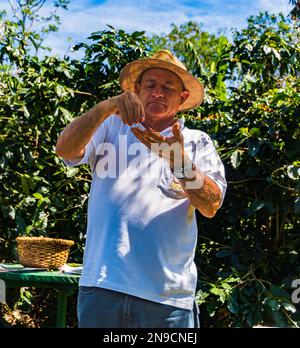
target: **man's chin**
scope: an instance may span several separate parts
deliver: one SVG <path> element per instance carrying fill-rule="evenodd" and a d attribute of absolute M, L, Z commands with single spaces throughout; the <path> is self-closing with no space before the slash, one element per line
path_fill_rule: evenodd
<path fill-rule="evenodd" d="M 153 117 L 163 117 L 167 115 L 167 111 L 165 107 L 163 106 L 155 106 L 153 107 L 149 107 L 147 111 L 147 114 L 152 116 Z"/>

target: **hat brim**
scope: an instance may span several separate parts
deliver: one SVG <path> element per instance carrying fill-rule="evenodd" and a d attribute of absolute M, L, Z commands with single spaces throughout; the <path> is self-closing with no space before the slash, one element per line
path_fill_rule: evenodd
<path fill-rule="evenodd" d="M 204 90 L 203 86 L 198 79 L 185 70 L 172 63 L 169 63 L 160 59 L 146 58 L 144 59 L 136 60 L 126 65 L 122 70 L 120 74 L 120 84 L 123 91 L 128 91 L 135 92 L 135 84 L 142 73 L 147 70 L 151 68 L 160 68 L 169 70 L 177 75 L 182 81 L 186 90 L 189 92 L 189 95 L 185 102 L 180 105 L 179 110 L 180 111 L 191 109 L 201 104 L 203 100 L 204 96 Z"/>

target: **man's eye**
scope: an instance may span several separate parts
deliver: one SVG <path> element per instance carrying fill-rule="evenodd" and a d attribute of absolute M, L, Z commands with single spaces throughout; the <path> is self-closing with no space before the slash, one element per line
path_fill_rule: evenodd
<path fill-rule="evenodd" d="M 173 91 L 174 89 L 174 87 L 170 86 L 164 86 L 164 88 L 163 86 L 164 90 L 169 91 Z"/>

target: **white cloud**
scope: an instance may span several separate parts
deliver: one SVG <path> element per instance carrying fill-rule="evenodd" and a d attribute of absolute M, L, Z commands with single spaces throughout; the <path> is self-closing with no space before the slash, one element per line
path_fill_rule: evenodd
<path fill-rule="evenodd" d="M 44 44 L 44 46 L 51 48 L 51 52 L 48 54 L 54 55 L 65 56 L 63 55 L 67 54 L 70 48 L 70 44 L 64 34 L 61 34 L 58 33 L 50 35 L 45 39 Z"/>
<path fill-rule="evenodd" d="M 139 30 L 144 30 L 149 33 L 153 32 L 157 33 L 168 32 L 171 23 L 181 24 L 189 20 L 195 20 L 204 24 L 204 29 L 216 32 L 221 28 L 239 28 L 246 24 L 246 18 L 253 14 L 257 14 L 261 11 L 266 10 L 277 13 L 281 11 L 285 13 L 289 12 L 288 0 L 255 0 L 251 1 L 247 0 L 233 1 L 212 0 L 192 1 L 168 0 L 146 0 L 142 2 L 139 0 L 108 0 L 101 4 L 90 7 L 86 6 L 87 1 L 83 2 L 71 2 L 70 7 L 70 11 L 64 13 L 61 31 L 68 33 L 73 33 L 79 35 L 86 36 L 93 31 L 101 30 L 108 24 L 130 31 Z"/>
<path fill-rule="evenodd" d="M 114 0 L 109 0 L 100 5 L 87 8 L 81 8 L 79 4 L 75 3 L 76 10 L 73 10 L 72 2 L 69 11 L 60 14 L 62 20 L 62 24 L 59 31 L 66 36 L 72 36 L 73 43 L 84 40 L 89 36 L 91 32 L 98 31 L 107 28 L 106 24 L 109 24 L 117 28 L 121 28 L 131 32 L 137 30 L 144 30 L 148 33 L 157 33 L 168 32 L 171 23 L 180 24 L 186 22 L 189 18 L 186 12 L 191 9 L 175 3 L 170 7 L 170 0 L 158 1 L 153 5 L 153 1 L 148 0 L 143 2 L 126 0 L 121 2 Z M 63 40 L 59 39 L 53 51 L 61 56 L 66 50 L 63 46 Z M 48 41 L 48 46 L 56 41 L 52 38 L 58 35 L 54 33 L 49 36 Z M 168 11 L 162 11 L 162 8 L 168 8 Z"/>
<path fill-rule="evenodd" d="M 66 51 L 68 47 L 67 37 L 73 37 L 72 42 L 84 41 L 92 32 L 104 29 L 107 23 L 117 28 L 121 28 L 127 31 L 141 30 L 145 30 L 147 34 L 153 33 L 165 33 L 170 31 L 170 23 L 181 24 L 190 20 L 196 21 L 203 24 L 203 29 L 215 33 L 222 29 L 229 34 L 231 28 L 235 28 L 239 29 L 247 25 L 246 19 L 251 15 L 255 15 L 262 11 L 268 11 L 274 13 L 278 13 L 281 11 L 286 14 L 290 12 L 291 8 L 287 0 L 235 0 L 192 0 L 113 0 L 101 1 L 81 0 L 71 0 L 68 11 L 58 10 L 62 22 L 59 33 L 53 33 L 49 35 L 46 43 L 53 48 L 53 52 L 62 56 Z M 52 7 L 52 1 L 48 1 L 43 9 L 42 13 L 45 14 L 49 13 Z M 0 0 L 0 9 L 3 5 L 7 6 L 8 1 Z"/>
<path fill-rule="evenodd" d="M 261 9 L 270 13 L 277 13 L 281 12 L 285 14 L 287 14 L 292 10 L 293 6 L 290 5 L 288 0 L 258 0 L 256 1 L 257 5 L 256 6 Z"/>
<path fill-rule="evenodd" d="M 11 9 L 11 7 L 8 1 L 2 0 L 0 0 L 0 11 L 4 10 L 6 11 L 10 11 Z"/>
<path fill-rule="evenodd" d="M 70 12 L 65 14 L 62 26 L 62 30 L 68 32 L 73 32 L 79 34 L 87 33 L 104 28 L 107 23 L 118 28 L 123 28 L 130 31 L 139 30 L 146 30 L 150 32 L 160 32 L 169 28 L 170 22 L 175 22 L 180 23 L 188 19 L 185 8 L 175 2 L 171 5 L 171 1 L 158 1 L 154 3 L 148 0 L 143 2 L 137 1 L 121 1 L 110 0 L 100 5 L 83 9 L 79 12 L 70 10 Z M 162 7 L 168 8 L 168 11 L 162 11 Z"/>

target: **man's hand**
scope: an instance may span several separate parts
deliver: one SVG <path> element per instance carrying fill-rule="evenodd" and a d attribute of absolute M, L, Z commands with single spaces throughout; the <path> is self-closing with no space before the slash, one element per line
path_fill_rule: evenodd
<path fill-rule="evenodd" d="M 131 126 L 135 123 L 139 123 L 145 120 L 144 116 L 145 114 L 143 105 L 139 98 L 135 93 L 131 92 L 126 92 L 116 96 L 115 96 L 107 100 L 106 102 L 111 104 L 110 105 L 112 113 L 115 113 L 120 116 L 124 124 Z"/>
<path fill-rule="evenodd" d="M 172 127 L 173 136 L 169 137 L 165 137 L 158 132 L 150 128 L 143 130 L 136 128 L 132 128 L 131 130 L 134 134 L 142 143 L 159 156 L 165 159 L 173 170 L 176 166 L 181 168 L 188 159 L 187 155 L 184 152 L 184 141 L 183 136 L 180 130 L 180 126 L 177 121 Z"/>
<path fill-rule="evenodd" d="M 177 169 L 181 164 L 183 168 L 190 160 L 184 151 L 183 143 L 183 137 L 180 131 L 180 125 L 176 123 L 172 127 L 173 137 L 166 137 L 151 129 L 143 130 L 136 128 L 131 128 L 131 130 L 138 139 L 150 149 L 169 163 L 171 169 Z M 185 179 L 180 180 L 181 184 L 191 203 L 195 208 L 199 210 L 201 214 L 209 218 L 213 217 L 220 206 L 221 198 L 221 191 L 217 184 L 200 170 L 195 167 L 195 172 L 193 168 L 193 177 L 187 180 Z M 179 148 L 179 151 L 163 151 L 164 145 L 171 150 L 173 146 L 175 150 Z"/>

